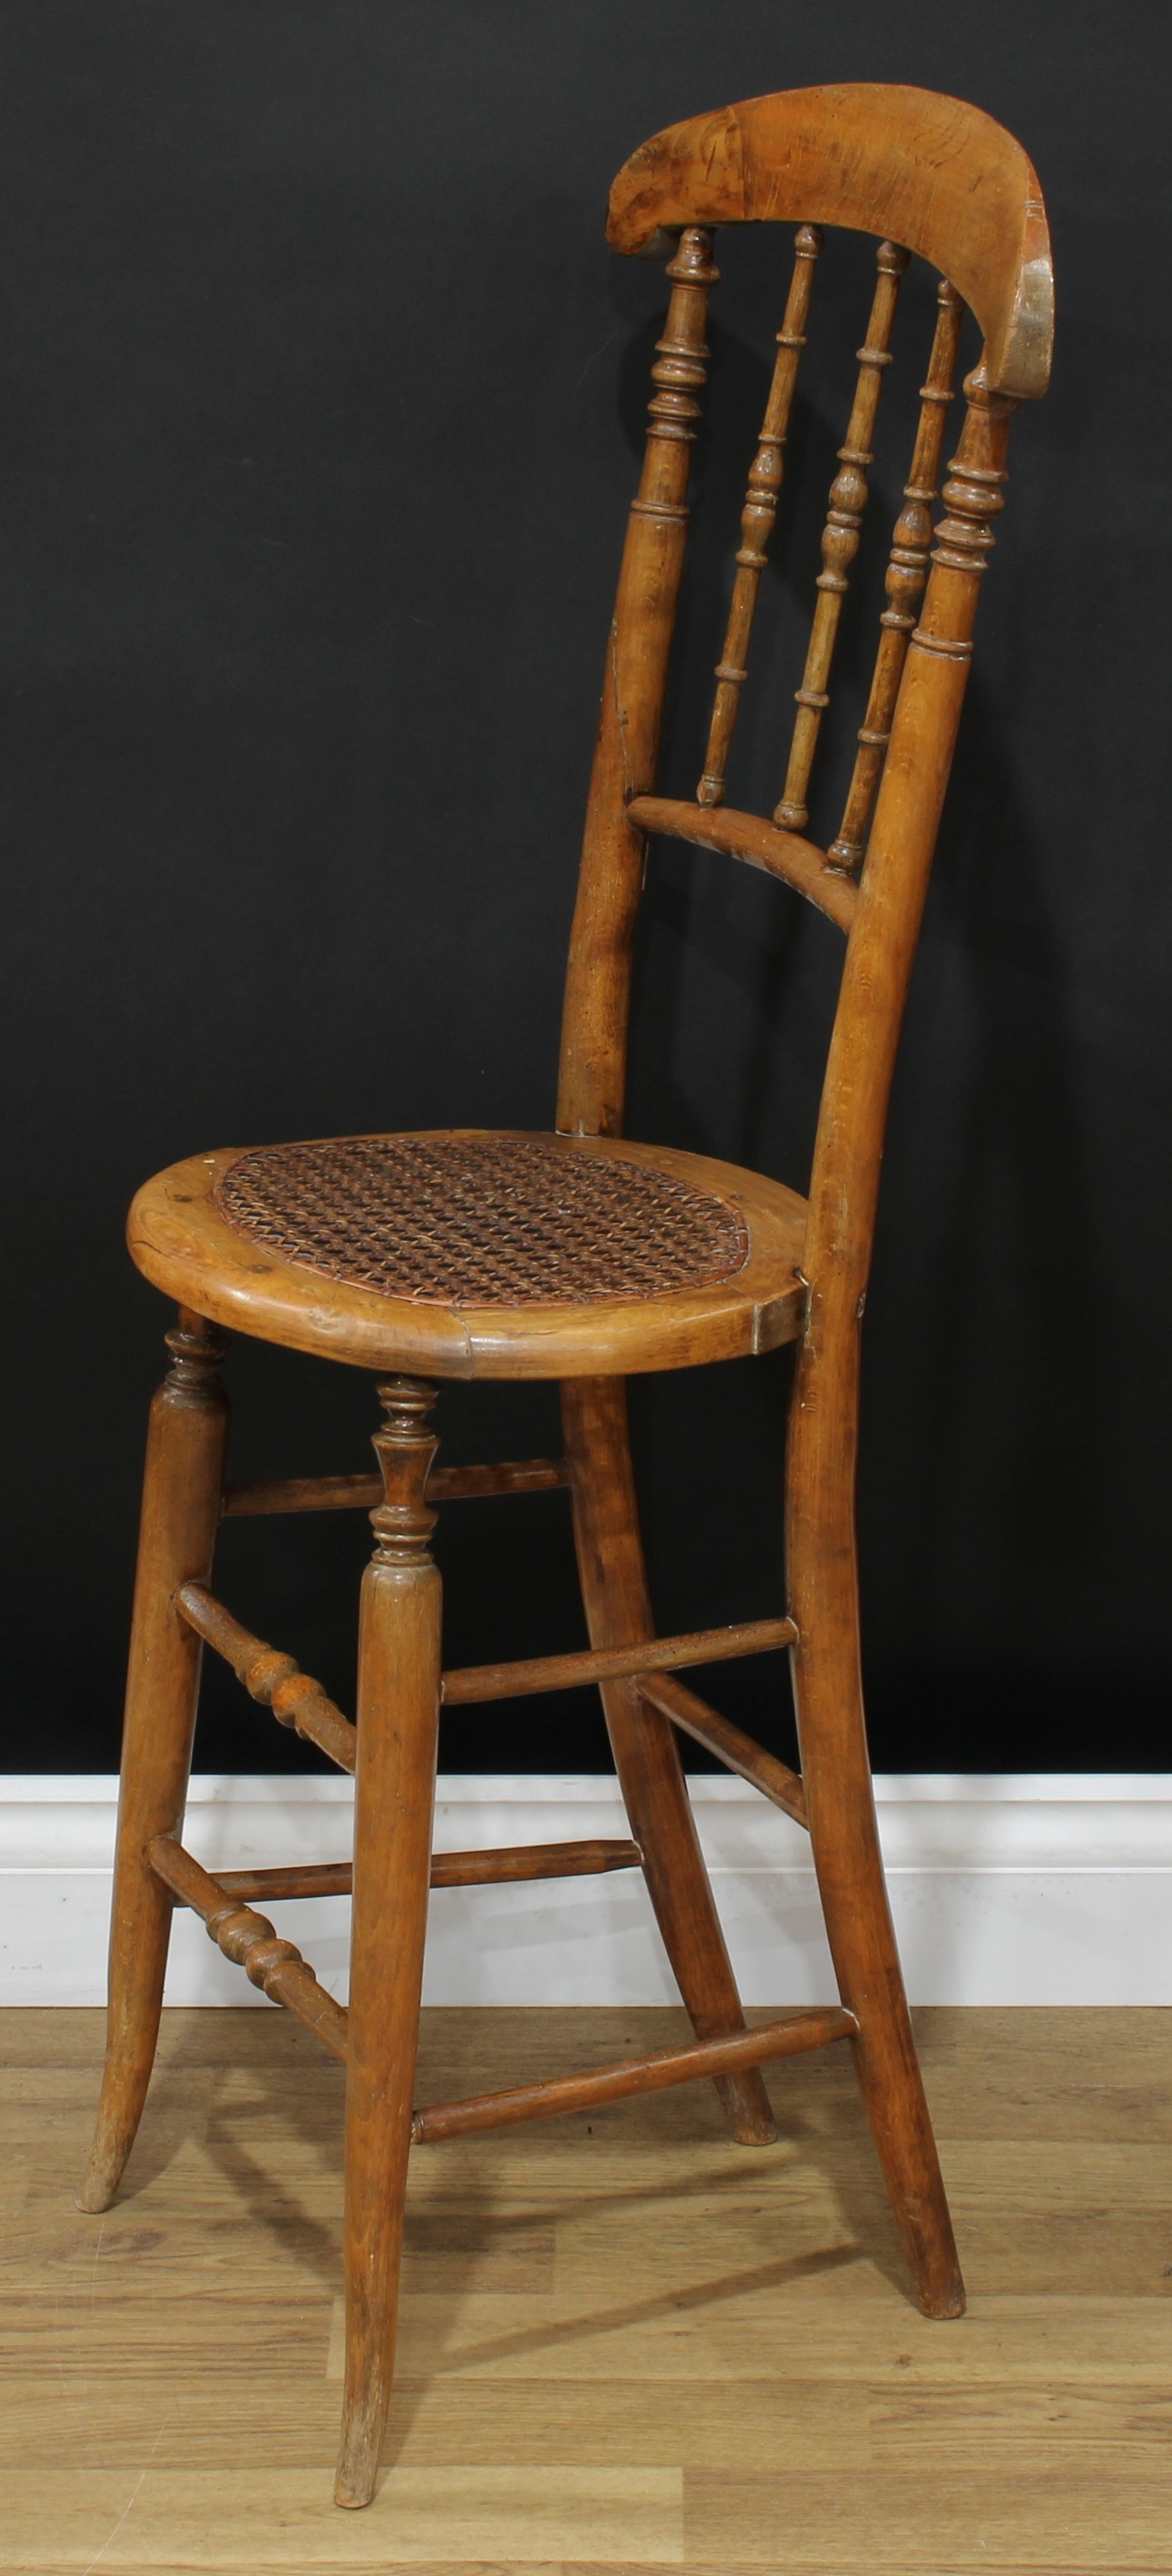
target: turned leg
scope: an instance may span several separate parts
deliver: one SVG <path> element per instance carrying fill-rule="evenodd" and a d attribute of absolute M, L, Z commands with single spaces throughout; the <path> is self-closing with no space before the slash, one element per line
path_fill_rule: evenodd
<path fill-rule="evenodd" d="M 184 1580 L 209 1580 L 221 1501 L 229 1406 L 216 1374 L 224 1342 L 201 1317 L 180 1308 L 177 1328 L 165 1337 L 174 1363 L 151 1404 L 124 1727 L 109 1966 L 107 2049 L 94 2144 L 78 2206 L 87 2213 L 104 2211 L 115 2195 L 141 2116 L 157 2042 L 173 1900 L 142 1856 L 151 1837 L 180 1833 L 188 1783 L 202 1650 L 201 1641 L 173 1607 L 174 1593 Z"/>
<path fill-rule="evenodd" d="M 631 1829 L 642 1853 L 646 1882 L 669 1958 L 697 2038 L 722 2036 L 744 2028 L 744 2016 L 700 1847 L 676 1736 L 670 1722 L 642 1702 L 635 1682 L 617 1682 L 602 1686 L 606 1722 Z M 655 1634 L 645 1577 L 627 1429 L 625 1383 L 617 1378 L 563 1381 L 562 1405 L 566 1452 L 571 1467 L 576 1542 L 581 1586 L 591 1644 L 597 1648 L 634 1644 Z M 777 2136 L 765 2084 L 757 2068 L 715 2081 L 733 2136 L 742 2144 L 770 2144 Z"/>
<path fill-rule="evenodd" d="M 862 1696 L 853 1498 L 855 1438 L 853 1345 L 835 1370 L 819 1371 L 817 1346 L 808 1346 L 800 1363 L 793 1404 L 787 1479 L 787 1553 L 791 1612 L 800 1634 L 792 1656 L 802 1770 L 813 1854 L 827 1933 L 842 2002 L 859 2019 L 859 2036 L 852 2044 L 863 2099 L 920 2305 L 926 2314 L 943 2319 L 964 2313 L 965 2296 L 945 2190 L 913 2039 L 879 1846 Z"/>
<path fill-rule="evenodd" d="M 379 1388 L 387 1422 L 374 1439 L 384 1479 L 385 1502 L 371 1514 L 378 1544 L 363 1581 L 359 1637 L 358 1725 L 345 2166 L 346 2361 L 341 2450 L 334 2497 L 341 2506 L 362 2507 L 373 2495 L 393 2376 L 397 2307 L 429 1886 L 441 1671 L 441 1581 L 427 1545 L 436 1517 L 423 1501 L 426 1477 L 437 1445 L 428 1420 L 435 1389 L 400 1376 Z"/>

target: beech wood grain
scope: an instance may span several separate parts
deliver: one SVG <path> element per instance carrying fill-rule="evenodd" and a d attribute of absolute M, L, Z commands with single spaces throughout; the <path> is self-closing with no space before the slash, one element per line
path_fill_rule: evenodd
<path fill-rule="evenodd" d="M 1053 344 L 1054 282 L 1047 221 L 1038 178 L 1021 146 L 986 113 L 960 100 L 910 86 L 850 83 L 768 94 L 668 127 L 638 148 L 618 175 L 611 190 L 608 237 L 616 251 L 646 254 L 677 227 L 761 221 L 844 226 L 894 241 L 919 254 L 954 284 L 975 313 L 985 335 L 989 388 L 1020 400 L 1040 397 L 1048 386 Z"/>
<path fill-rule="evenodd" d="M 632 156 L 612 189 L 609 237 L 620 252 L 665 256 L 669 297 L 609 639 L 566 982 L 555 1132 L 526 1141 L 507 1133 L 357 1139 L 193 1155 L 145 1184 L 130 1213 L 130 1248 L 142 1272 L 180 1305 L 170 1371 L 151 1412 L 124 1741 L 105 2074 L 83 2208 L 108 2209 L 135 2136 L 154 2055 L 172 1904 L 191 1902 L 224 1950 L 346 2057 L 343 2408 L 337 2501 L 359 2507 L 373 2497 L 391 2394 L 409 2143 L 711 2076 L 735 2140 L 760 2149 L 777 2136 L 761 2062 L 845 2036 L 917 2298 L 927 2317 L 958 2317 L 965 2296 L 882 1877 L 861 1687 L 854 1499 L 860 1353 L 888 1099 L 939 819 L 967 682 L 978 590 L 1003 496 L 1010 415 L 1048 379 L 1054 292 L 1044 208 L 1022 147 L 977 109 L 909 87 L 845 84 L 756 99 L 664 130 Z M 634 941 L 652 833 L 722 851 L 763 869 L 819 907 L 847 934 L 807 1196 L 733 1164 L 623 1137 Z M 452 1701 L 598 1681 L 631 1841 L 433 1857 L 432 1815 L 442 1679 L 440 1579 L 428 1544 L 440 1500 L 568 1484 L 590 1652 L 449 1673 Z M 640 1865 L 696 2043 L 582 2075 L 570 2070 L 412 2110 L 429 1888 Z M 786 1616 L 658 1638 L 642 1555 L 626 1414 L 625 1376 L 759 1354 L 794 1340 L 798 1350 L 785 1460 Z M 724 806 L 726 768 L 743 692 L 822 227 L 846 223 L 878 240 L 878 276 L 828 513 L 789 766 L 775 822 Z M 706 378 L 716 225 L 791 222 L 793 266 L 765 417 L 749 472 L 698 800 L 661 797 L 657 770 L 688 527 L 690 465 Z M 212 1878 L 179 1842 L 203 1640 L 225 1655 L 253 1696 L 356 1774 L 354 1861 Z M 681 1731 L 807 1825 L 840 2004 L 747 2031 L 681 1768 Z M 356 1729 L 297 1666 L 242 1626 L 208 1588 L 219 1517 L 370 1506 L 376 1546 L 362 1589 Z M 805 836 L 836 651 L 862 529 L 876 407 L 888 370 L 898 281 L 915 253 L 943 280 L 902 509 L 888 555 L 878 654 L 842 823 L 827 852 Z M 226 1407 L 215 1376 L 221 1326 L 382 1374 L 378 1474 L 225 1484 Z M 560 1381 L 566 1459 L 435 1469 L 434 1380 L 477 1376 Z M 668 1668 L 787 1643 L 792 1657 L 801 1778 L 700 1700 Z M 248 1898 L 344 1890 L 353 1891 L 349 2020 Z M 985 333 L 935 529 L 930 524 L 963 299 Z M 631 1247 L 634 1202 L 676 1207 L 709 1250 Z M 623 1257 L 602 1236 L 621 1199 L 628 1211 Z M 683 2563 L 678 2539 L 647 2539 L 642 2558 Z M 678 1498 L 685 1512 L 710 1469 L 700 1455 Z M 591 1156 L 636 1164 L 655 1179 L 590 1169 Z M 402 1175 L 428 1172 L 425 1223 Z"/>

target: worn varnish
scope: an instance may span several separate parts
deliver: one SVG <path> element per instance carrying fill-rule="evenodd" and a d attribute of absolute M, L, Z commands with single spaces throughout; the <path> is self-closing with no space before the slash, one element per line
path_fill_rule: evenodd
<path fill-rule="evenodd" d="M 853 1507 L 860 1348 L 888 1094 L 1015 406 L 1046 388 L 1053 312 L 1048 237 L 1036 179 L 1020 147 L 982 112 L 917 89 L 860 85 L 780 93 L 669 128 L 635 153 L 613 188 L 608 236 L 618 252 L 663 254 L 670 293 L 608 648 L 566 987 L 556 1129 L 540 1137 L 462 1130 L 218 1149 L 171 1167 L 138 1193 L 129 1238 L 139 1268 L 180 1305 L 171 1370 L 152 1410 L 127 1709 L 112 1945 L 108 2053 L 83 2209 L 110 2209 L 141 2117 L 155 2047 L 172 1905 L 190 1905 L 225 1952 L 346 2066 L 340 2503 L 363 2506 L 374 2493 L 391 2390 L 410 2143 L 516 2121 L 574 2119 L 694 2075 L 711 2076 L 730 2133 L 747 2150 L 770 2149 L 778 2133 L 761 2063 L 836 2039 L 855 2069 L 915 2296 L 927 2318 L 958 2317 L 965 2296 L 883 1888 L 861 1699 Z M 633 942 L 651 835 L 752 864 L 818 907 L 843 936 L 842 972 L 809 1188 L 622 1135 Z M 418 2093 L 414 2073 L 429 1885 L 641 1866 L 693 2036 L 613 2061 Z M 625 1376 L 757 1353 L 799 1343 L 786 1463 L 786 1592 L 737 1628 L 658 1638 L 643 1565 L 626 1422 Z M 722 651 L 694 800 L 660 794 L 658 752 L 688 527 L 690 460 L 706 382 L 716 227 L 751 220 L 793 224 L 792 266 L 766 411 L 748 471 Z M 431 1827 L 440 1700 L 482 1699 L 598 1681 L 632 1840 L 432 1862 Z M 354 1867 L 208 1874 L 181 1846 L 202 1645 L 226 1657 L 251 1694 L 357 1777 Z M 757 597 L 783 499 L 783 459 L 802 347 L 816 322 L 862 332 L 852 404 L 827 505 L 809 641 L 772 819 L 725 804 L 727 762 L 748 676 Z M 679 1737 L 691 1735 L 808 1828 L 841 2002 L 830 2011 L 749 2034 L 696 1835 Z M 590 1651 L 442 1673 L 440 1579 L 428 1543 L 444 1500 L 552 1490 L 568 1483 Z M 377 1543 L 363 1586 L 356 1722 L 215 1596 L 211 1560 L 220 1516 L 368 1507 Z M 222 1326 L 379 1373 L 378 1474 L 225 1483 L 226 1406 L 216 1376 Z M 899 400 L 892 334 L 900 282 L 914 254 L 939 274 L 936 331 L 912 410 L 904 504 L 889 542 L 877 657 L 844 813 L 827 849 L 810 825 L 839 640 L 865 528 L 876 408 Z M 437 1468 L 432 1413 L 438 1382 L 478 1376 L 560 1380 L 565 1458 Z M 608 2530 L 592 2535 L 563 2500 L 526 2552 L 536 2562 L 682 2564 L 674 2474 L 636 2466 Z M 801 1752 L 800 1778 L 708 1706 L 671 1669 L 785 1645 L 791 1650 Z M 253 1902 L 352 1886 L 351 1998 L 346 2014 Z M 825 226 L 850 225 L 878 243 L 869 316 L 821 315 L 814 282 Z M 932 527 L 964 303 L 985 335 Z M 747 2566 L 773 2547 L 779 2503 L 768 2483 L 740 2548 Z M 509 2556 L 481 2496 L 476 2556 Z M 687 2545 L 732 2576 L 726 2532 Z M 803 2259 L 770 2236 L 771 2278 Z M 434 2561 L 435 2528 L 415 2523 L 410 2549 Z"/>

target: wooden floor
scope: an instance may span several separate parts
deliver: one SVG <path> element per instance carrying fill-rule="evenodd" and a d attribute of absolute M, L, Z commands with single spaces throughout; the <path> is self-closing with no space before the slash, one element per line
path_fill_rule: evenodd
<path fill-rule="evenodd" d="M 329 2503 L 337 2416 L 341 2072 L 297 2026 L 270 2010 L 169 2013 L 160 2067 L 124 2199 L 102 2220 L 73 2209 L 95 2090 L 101 2016 L 64 2010 L 2 2014 L 4 2261 L 0 2564 L 7 2576 L 214 2570 L 221 2576 L 417 2569 L 463 2576 L 796 2570 L 883 2576 L 1172 2571 L 1172 2016 L 1151 2011 L 935 2011 L 919 2016 L 921 2043 L 972 2300 L 965 2322 L 930 2325 L 911 2307 L 845 2053 L 797 2059 L 770 2076 L 784 2137 L 776 2150 L 739 2150 L 725 2139 L 710 2088 L 689 2087 L 612 2110 L 417 2151 L 413 2171 L 400 2378 L 382 2487 L 368 2512 L 342 2515 Z M 428 2016 L 423 2099 L 668 2043 L 681 2024 L 667 2012 L 435 2012 Z"/>

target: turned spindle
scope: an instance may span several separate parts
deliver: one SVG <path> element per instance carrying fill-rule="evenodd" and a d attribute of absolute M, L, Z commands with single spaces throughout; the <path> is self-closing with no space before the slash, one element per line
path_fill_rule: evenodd
<path fill-rule="evenodd" d="M 794 265 L 768 400 L 741 518 L 741 541 L 722 658 L 715 671 L 717 683 L 703 775 L 696 790 L 699 804 L 713 807 L 723 800 L 728 757 L 747 670 L 747 660 L 759 586 L 775 524 L 784 471 L 784 453 L 812 289 L 814 267 L 822 248 L 823 233 L 813 225 L 802 225 L 796 233 Z"/>
<path fill-rule="evenodd" d="M 207 1934 L 229 1959 L 243 1968 L 250 1981 L 273 2000 L 280 2000 L 289 1968 L 306 1966 L 301 1953 L 294 1944 L 277 1935 L 272 1921 L 230 1896 L 221 1908 L 206 1919 Z"/>
<path fill-rule="evenodd" d="M 808 788 L 823 713 L 828 703 L 828 682 L 850 570 L 859 547 L 873 454 L 871 444 L 884 373 L 891 362 L 890 342 L 900 284 L 910 254 L 886 240 L 877 251 L 878 278 L 864 345 L 857 353 L 859 372 L 845 442 L 838 452 L 839 468 L 830 490 L 828 513 L 821 544 L 822 568 L 817 581 L 818 594 L 802 683 L 795 693 L 797 709 L 783 796 L 772 817 L 780 828 L 803 833 L 809 817 Z"/>
<path fill-rule="evenodd" d="M 269 1708 L 278 1721 L 317 1746 L 342 1768 L 353 1772 L 355 1761 L 355 1729 L 312 1677 L 303 1672 L 292 1657 L 277 1650 L 241 1625 L 205 1586 L 193 1582 L 180 1586 L 175 1596 L 175 1608 L 191 1628 L 228 1662 L 251 1697 Z"/>
<path fill-rule="evenodd" d="M 909 642 L 913 648 L 947 659 L 966 663 L 972 655 L 972 633 L 980 581 L 995 540 L 989 523 L 1003 508 L 1008 430 L 1017 402 L 990 390 L 983 360 L 965 380 L 966 416 L 956 454 L 950 463 L 941 496 L 947 515 L 937 523 L 930 559 L 933 568 L 919 622 Z"/>
<path fill-rule="evenodd" d="M 891 724 L 907 649 L 927 577 L 932 533 L 931 506 L 936 497 L 946 411 L 953 398 L 953 382 L 963 303 L 948 281 L 941 279 L 938 294 L 939 307 L 927 377 L 920 394 L 921 409 L 909 478 L 904 487 L 904 506 L 896 522 L 885 581 L 886 605 L 880 619 L 881 635 L 864 722 L 858 733 L 858 750 L 839 833 L 827 854 L 836 867 L 855 876 L 864 856 L 864 834 L 890 738 Z"/>
<path fill-rule="evenodd" d="M 227 1338 L 208 1320 L 181 1306 L 178 1310 L 177 1324 L 164 1335 L 165 1346 L 171 1356 L 171 1364 L 163 1381 L 163 1393 L 173 1399 L 187 1396 L 199 1404 L 220 1402 L 219 1368 L 227 1349 Z"/>
<path fill-rule="evenodd" d="M 287 2008 L 320 2038 L 335 2056 L 345 2059 L 347 2015 L 318 1980 L 296 1945 L 278 1935 L 271 1921 L 241 1901 L 240 1892 L 223 1885 L 172 1837 L 160 1835 L 147 1845 L 143 1858 L 159 1884 L 202 1919 L 209 1936 L 229 1960 L 243 1967 L 251 1982 L 270 2000 Z"/>
<path fill-rule="evenodd" d="M 711 234 L 693 227 L 682 233 L 677 252 L 665 270 L 674 285 L 663 336 L 656 344 L 656 361 L 650 373 L 658 390 L 649 403 L 648 441 L 639 493 L 630 508 L 635 517 L 687 519 L 688 448 L 694 441 L 701 408 L 696 396 L 705 386 L 709 353 L 705 340 L 708 294 L 719 275 L 711 260 Z"/>
<path fill-rule="evenodd" d="M 403 1375 L 380 1383 L 377 1390 L 385 1420 L 372 1437 L 383 1479 L 383 1499 L 369 1515 L 376 1536 L 375 1563 L 409 1566 L 424 1558 L 438 1515 L 425 1499 L 426 1480 L 439 1443 L 430 1419 L 437 1393 L 435 1385 Z"/>

